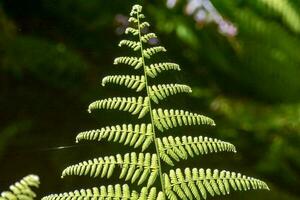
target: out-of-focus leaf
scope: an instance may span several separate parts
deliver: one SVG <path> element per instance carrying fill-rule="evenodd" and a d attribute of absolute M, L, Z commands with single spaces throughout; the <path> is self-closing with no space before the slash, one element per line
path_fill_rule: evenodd
<path fill-rule="evenodd" d="M 62 43 L 55 43 L 40 39 L 24 36 L 19 36 L 7 44 L 4 49 L 2 55 L 1 71 L 12 74 L 14 76 L 20 78 L 31 77 L 58 87 L 72 87 L 78 85 L 81 81 L 87 69 L 87 64 L 77 53 L 67 47 Z"/>

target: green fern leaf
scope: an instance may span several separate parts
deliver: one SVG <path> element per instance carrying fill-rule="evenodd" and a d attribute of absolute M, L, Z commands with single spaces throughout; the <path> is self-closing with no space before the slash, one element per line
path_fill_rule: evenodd
<path fill-rule="evenodd" d="M 201 136 L 199 137 L 184 136 L 180 138 L 178 137 L 173 138 L 173 136 L 163 137 L 162 139 L 158 138 L 157 139 L 159 150 L 160 157 L 168 164 L 173 165 L 172 159 L 177 160 L 175 161 L 180 161 L 180 159 L 187 159 L 189 155 L 190 157 L 194 157 L 194 155 L 201 155 L 210 153 L 227 152 L 236 152 L 235 146 L 230 143 L 219 140 Z"/>
<path fill-rule="evenodd" d="M 136 57 L 119 57 L 115 59 L 114 62 L 115 65 L 120 64 L 126 64 L 131 66 L 135 68 L 133 69 L 138 69 L 142 67 L 143 63 L 141 56 L 140 58 Z"/>
<path fill-rule="evenodd" d="M 101 141 L 102 139 L 106 139 L 109 141 L 117 142 L 122 143 L 125 145 L 135 146 L 133 147 L 136 148 L 142 145 L 142 149 L 143 151 L 152 143 L 153 139 L 153 135 L 152 124 L 137 124 L 133 126 L 132 124 L 123 124 L 122 126 L 118 125 L 114 126 L 108 126 L 104 128 L 94 130 L 86 131 L 79 133 L 76 137 L 76 142 L 78 142 L 82 140 L 92 140 Z"/>
<path fill-rule="evenodd" d="M 139 27 L 141 30 L 147 27 L 150 27 L 150 24 L 149 23 L 145 21 L 146 22 L 142 22 L 139 26 Z"/>
<path fill-rule="evenodd" d="M 187 111 L 180 110 L 176 110 L 170 109 L 172 110 L 166 110 L 168 109 L 163 110 L 159 108 L 160 109 L 153 109 L 152 112 L 155 126 L 162 132 L 166 129 L 174 128 L 174 127 L 186 125 L 200 125 L 205 124 L 215 126 L 215 125 L 214 121 L 210 118 L 205 116 L 193 113 L 191 113 Z"/>
<path fill-rule="evenodd" d="M 126 27 L 125 34 L 131 34 L 135 36 L 139 34 L 139 30 L 131 27 L 128 27 L 127 29 Z"/>
<path fill-rule="evenodd" d="M 159 100 L 162 100 L 169 96 L 174 95 L 178 93 L 191 93 L 192 91 L 190 87 L 186 85 L 178 84 L 164 84 L 160 85 L 157 85 L 149 86 L 149 96 L 155 103 L 159 103 Z"/>
<path fill-rule="evenodd" d="M 76 190 L 72 192 L 57 194 L 53 194 L 42 198 L 42 200 L 67 200 L 65 199 L 71 200 L 94 199 L 102 199 L 135 200 L 165 200 L 165 197 L 162 192 L 157 193 L 155 188 L 151 188 L 149 192 L 149 188 L 143 187 L 140 193 L 140 194 L 134 190 L 132 192 L 127 184 L 122 185 L 118 184 L 116 185 L 102 186 L 98 188 L 96 187 L 95 187 L 91 189 L 86 189 Z"/>
<path fill-rule="evenodd" d="M 137 22 L 138 24 L 138 19 L 134 17 L 131 16 L 128 20 L 128 22 L 136 24 Z"/>
<path fill-rule="evenodd" d="M 149 98 L 147 97 L 137 97 L 139 98 L 133 97 L 113 97 L 115 98 L 110 98 L 96 101 L 90 104 L 88 108 L 88 112 L 91 113 L 92 110 L 99 109 L 117 109 L 123 111 L 127 111 L 131 113 L 133 115 L 139 114 L 138 118 L 142 118 L 149 110 Z"/>
<path fill-rule="evenodd" d="M 140 42 L 133 41 L 129 40 L 121 40 L 119 44 L 119 47 L 126 46 L 133 49 L 135 51 L 139 50 L 141 47 L 141 46 Z"/>
<path fill-rule="evenodd" d="M 36 195 L 31 189 L 31 187 L 39 187 L 40 181 L 39 182 L 39 177 L 35 175 L 29 175 L 9 187 L 10 191 L 5 191 L 0 194 L 0 200 L 16 200 L 20 199 L 29 200 L 33 200 L 36 196 Z"/>
<path fill-rule="evenodd" d="M 142 36 L 141 37 L 141 41 L 145 43 L 148 43 L 150 39 L 157 38 L 156 34 L 154 33 L 148 33 Z"/>
<path fill-rule="evenodd" d="M 149 188 L 154 182 L 158 174 L 158 162 L 156 154 L 145 153 L 139 153 L 138 155 L 134 152 L 132 153 L 128 153 L 123 156 L 119 154 L 115 156 L 111 156 L 101 157 L 96 159 L 81 162 L 77 164 L 67 167 L 62 173 L 62 178 L 66 176 L 74 175 L 81 176 L 86 175 L 84 176 L 98 177 L 100 176 L 101 178 L 105 177 L 110 178 L 114 171 L 116 167 L 120 167 L 122 169 L 120 173 L 120 178 L 125 178 L 126 181 L 131 180 L 132 184 L 140 177 L 138 184 L 141 184 L 149 177 L 147 185 Z"/>
<path fill-rule="evenodd" d="M 145 18 L 145 15 L 141 13 L 139 15 L 138 13 L 138 18 L 141 19 Z"/>
<path fill-rule="evenodd" d="M 151 64 L 150 66 L 146 66 L 146 71 L 147 75 L 151 77 L 151 78 L 155 78 L 158 74 L 164 71 L 171 70 L 175 70 L 179 71 L 181 70 L 178 64 L 174 63 L 157 63 L 155 64 Z"/>
<path fill-rule="evenodd" d="M 104 86 L 108 83 L 115 83 L 113 84 L 123 85 L 127 87 L 127 88 L 134 89 L 138 92 L 144 89 L 145 87 L 145 77 L 143 76 L 138 76 L 130 75 L 132 76 L 126 75 L 111 75 L 113 76 L 108 76 L 104 77 L 102 81 L 102 85 Z"/>
<path fill-rule="evenodd" d="M 148 58 L 149 59 L 155 54 L 159 53 L 160 52 L 166 52 L 166 49 L 165 48 L 161 46 L 156 46 L 158 47 L 151 47 L 143 50 L 143 53 L 144 57 Z"/>
<path fill-rule="evenodd" d="M 186 168 L 183 173 L 180 169 L 172 170 L 167 174 L 163 174 L 161 159 L 170 165 L 174 165 L 174 161 L 185 159 L 199 155 L 224 151 L 229 152 L 235 152 L 235 147 L 230 143 L 215 139 L 204 137 L 161 137 L 157 137 L 156 129 L 163 131 L 180 126 L 195 125 L 215 125 L 214 121 L 209 117 L 183 110 L 152 109 L 152 101 L 156 103 L 172 95 L 191 92 L 191 88 L 187 85 L 171 84 L 149 85 L 148 77 L 154 78 L 164 71 L 173 70 L 181 71 L 178 64 L 165 62 L 146 65 L 146 58 L 150 59 L 154 54 L 166 51 L 165 47 L 159 46 L 144 48 L 144 43 L 148 43 L 151 38 L 157 38 L 154 33 L 143 33 L 142 29 L 151 26 L 148 22 L 140 20 L 146 17 L 141 12 L 143 8 L 139 5 L 134 5 L 131 11 L 129 21 L 134 27 L 128 27 L 125 32 L 134 36 L 136 41 L 122 40 L 118 45 L 130 47 L 135 51 L 140 50 L 139 57 L 119 57 L 114 60 L 114 64 L 126 64 L 142 71 L 142 75 L 113 75 L 104 77 L 102 81 L 103 86 L 109 83 L 121 85 L 139 92 L 146 88 L 144 97 L 116 97 L 99 100 L 89 104 L 88 112 L 97 109 L 113 109 L 128 112 L 141 118 L 148 114 L 148 122 L 136 125 L 128 124 L 109 126 L 79 133 L 76 138 L 77 142 L 84 140 L 94 140 L 99 141 L 103 139 L 128 145 L 136 148 L 142 146 L 142 152 L 153 142 L 156 152 L 152 154 L 148 153 L 128 153 L 124 155 L 108 156 L 93 159 L 69 166 L 62 173 L 62 177 L 72 175 L 110 178 L 118 170 L 120 174 L 119 178 L 139 184 L 146 184 L 139 193 L 135 191 L 130 191 L 128 185 L 102 186 L 103 187 L 51 195 L 43 198 L 43 200 L 81 200 L 85 199 L 130 200 L 163 200 L 167 198 L 171 200 L 184 199 L 205 199 L 209 196 L 224 195 L 229 194 L 230 190 L 268 189 L 267 185 L 262 181 L 231 172 L 214 170 L 192 169 Z M 158 192 L 155 187 L 149 188 L 159 179 L 162 191 Z"/>
<path fill-rule="evenodd" d="M 185 168 L 184 173 L 179 169 L 171 170 L 169 174 L 164 174 L 165 186 L 166 195 L 171 199 L 176 199 L 177 194 L 181 199 L 199 199 L 203 198 L 206 199 L 208 193 L 212 196 L 219 195 L 225 195 L 230 194 L 230 187 L 235 190 L 246 191 L 252 189 L 262 189 L 269 190 L 268 186 L 263 181 L 232 172 L 215 170 L 213 172 L 209 169 L 206 170 L 193 168 L 191 171 L 190 168 Z"/>

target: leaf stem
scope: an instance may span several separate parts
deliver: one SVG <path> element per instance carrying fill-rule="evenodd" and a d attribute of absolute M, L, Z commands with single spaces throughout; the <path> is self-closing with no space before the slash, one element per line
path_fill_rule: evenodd
<path fill-rule="evenodd" d="M 141 51 L 143 68 L 145 80 L 145 88 L 146 86 L 147 95 L 149 98 L 149 109 L 151 121 L 153 133 L 153 136 L 155 147 L 158 160 L 160 181 L 161 182 L 162 192 L 165 193 L 165 189 L 162 170 L 161 164 L 161 160 L 159 154 L 159 150 L 156 138 L 154 122 L 153 117 L 151 103 L 150 94 L 148 86 L 148 77 L 146 71 L 146 67 L 145 60 L 143 52 L 143 42 L 141 38 L 140 20 L 139 14 L 141 13 L 139 12 L 137 12 L 138 27 L 140 46 Z"/>

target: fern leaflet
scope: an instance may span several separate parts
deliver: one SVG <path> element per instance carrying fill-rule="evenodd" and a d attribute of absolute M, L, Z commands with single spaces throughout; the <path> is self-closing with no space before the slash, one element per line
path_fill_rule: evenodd
<path fill-rule="evenodd" d="M 76 190 L 73 192 L 64 193 L 51 195 L 42 198 L 42 200 L 61 200 L 70 199 L 74 200 L 91 199 L 108 199 L 141 200 L 165 200 L 165 196 L 161 192 L 157 193 L 156 188 L 151 188 L 150 191 L 147 187 L 143 187 L 140 193 L 137 192 L 133 190 L 133 191 L 130 190 L 128 185 L 124 184 L 124 185 L 117 184 L 117 185 L 102 186 L 98 188 L 96 187 L 95 187 L 91 189 L 86 189 Z"/>
<path fill-rule="evenodd" d="M 235 146 L 227 142 L 202 136 L 198 137 L 194 137 L 188 136 L 190 137 L 183 136 L 182 138 L 169 136 L 170 137 L 157 138 L 158 142 L 159 150 L 160 157 L 167 163 L 172 166 L 174 165 L 172 159 L 178 161 L 182 159 L 188 159 L 189 156 L 194 158 L 194 155 L 200 155 L 212 153 L 216 153 L 224 151 L 231 152 L 236 152 Z"/>
<path fill-rule="evenodd" d="M 95 140 L 100 141 L 107 138 L 108 141 L 112 141 L 122 143 L 125 145 L 135 146 L 133 147 L 136 148 L 142 145 L 142 150 L 144 151 L 150 145 L 153 140 L 153 135 L 152 124 L 137 124 L 133 126 L 132 124 L 124 124 L 121 126 L 117 125 L 94 130 L 87 131 L 79 133 L 76 138 L 76 142 L 78 142 L 82 140 Z"/>
<path fill-rule="evenodd" d="M 154 47 L 148 48 L 143 50 L 143 56 L 146 58 L 150 59 L 153 55 L 158 53 L 161 52 L 166 52 L 166 49 L 164 47 L 160 46 L 156 47 Z"/>
<path fill-rule="evenodd" d="M 191 113 L 187 111 L 180 110 L 176 110 L 170 109 L 172 110 L 166 110 L 168 109 L 163 110 L 161 108 L 157 109 L 153 109 L 152 111 L 154 119 L 154 123 L 157 128 L 161 131 L 179 126 L 188 125 L 201 125 L 205 124 L 208 125 L 215 126 L 214 122 L 211 118 L 201 115 L 195 113 Z"/>
<path fill-rule="evenodd" d="M 152 100 L 156 103 L 159 103 L 159 100 L 162 100 L 169 96 L 174 95 L 178 93 L 191 93 L 192 91 L 190 87 L 186 85 L 178 84 L 163 84 L 161 85 L 157 85 L 149 86 L 149 95 Z"/>
<path fill-rule="evenodd" d="M 135 68 L 133 69 L 138 69 L 142 67 L 143 63 L 142 64 L 142 60 L 141 58 L 133 57 L 119 57 L 115 59 L 114 62 L 115 65 L 120 64 L 126 64 L 131 66 Z"/>
<path fill-rule="evenodd" d="M 115 75 L 111 76 L 107 76 L 103 78 L 102 82 L 102 86 L 104 86 L 108 83 L 115 83 L 113 84 L 123 85 L 127 87 L 127 88 L 134 89 L 138 92 L 143 90 L 145 87 L 145 80 L 144 76 L 138 76 L 130 75 L 132 76 L 126 75 Z"/>
<path fill-rule="evenodd" d="M 150 39 L 157 38 L 156 34 L 154 33 L 148 33 L 146 34 L 141 37 L 141 41 L 145 43 L 147 43 Z"/>
<path fill-rule="evenodd" d="M 181 70 L 178 64 L 174 63 L 168 63 L 164 62 L 166 63 L 161 63 L 151 64 L 150 66 L 146 66 L 146 72 L 149 77 L 154 78 L 160 73 L 162 73 L 164 71 L 171 70 L 175 70 L 179 71 Z"/>
<path fill-rule="evenodd" d="M 177 195 L 182 199 L 206 199 L 208 195 L 214 196 L 217 195 L 226 195 L 230 194 L 230 187 L 234 190 L 246 191 L 252 189 L 264 189 L 269 190 L 268 186 L 263 182 L 257 179 L 256 179 L 239 174 L 241 173 L 236 174 L 236 173 L 223 170 L 220 173 L 219 170 L 214 170 L 212 173 L 211 169 L 199 169 L 194 168 L 191 170 L 190 168 L 186 168 L 183 173 L 181 169 L 171 170 L 169 174 L 164 174 L 164 178 L 166 186 L 166 194 L 169 199 L 177 199 Z"/>
<path fill-rule="evenodd" d="M 82 162 L 78 164 L 72 165 L 66 168 L 62 173 L 62 177 L 72 175 L 76 175 L 80 176 L 84 175 L 88 175 L 92 177 L 96 177 L 101 176 L 101 178 L 105 177 L 110 178 L 114 171 L 116 167 L 120 167 L 122 169 L 119 178 L 125 178 L 126 181 L 130 179 L 133 184 L 139 178 L 138 185 L 142 184 L 148 177 L 147 187 L 150 187 L 155 181 L 158 174 L 157 154 L 143 153 L 137 155 L 134 151 L 133 153 L 128 153 L 123 156 L 119 154 L 115 156 L 108 156 Z"/>
<path fill-rule="evenodd" d="M 129 47 L 130 48 L 131 48 L 135 51 L 139 50 L 141 46 L 140 42 L 137 42 L 129 40 L 122 40 L 121 42 L 120 40 L 119 47 L 125 46 L 124 45 Z"/>
<path fill-rule="evenodd" d="M 88 108 L 88 112 L 91 113 L 92 110 L 99 109 L 116 109 L 129 112 L 133 115 L 139 114 L 138 118 L 140 118 L 144 117 L 147 112 L 149 112 L 149 98 L 147 97 L 137 97 L 139 98 L 133 97 L 113 97 L 115 98 L 110 98 L 97 101 L 94 102 L 90 104 Z"/>
<path fill-rule="evenodd" d="M 39 177 L 35 175 L 29 175 L 9 187 L 10 191 L 6 191 L 2 192 L 0 196 L 0 200 L 15 200 L 20 199 L 29 200 L 33 200 L 36 196 L 36 195 L 31 189 L 31 187 L 39 187 L 40 181 L 39 182 Z"/>
<path fill-rule="evenodd" d="M 139 34 L 139 31 L 136 29 L 131 27 L 127 27 L 129 28 L 126 28 L 125 33 L 128 34 L 130 33 L 131 34 L 135 36 Z"/>

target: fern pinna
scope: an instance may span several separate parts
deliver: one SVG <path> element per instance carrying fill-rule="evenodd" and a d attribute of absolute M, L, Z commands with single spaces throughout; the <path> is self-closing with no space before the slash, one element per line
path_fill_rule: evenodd
<path fill-rule="evenodd" d="M 230 190 L 269 189 L 267 185 L 260 180 L 244 176 L 238 173 L 207 169 L 188 168 L 171 170 L 167 173 L 162 171 L 162 162 L 172 166 L 178 161 L 197 155 L 221 152 L 221 151 L 236 152 L 235 147 L 230 143 L 215 139 L 200 136 L 196 137 L 189 136 L 177 137 L 169 136 L 159 137 L 159 133 L 179 126 L 196 125 L 203 125 L 216 126 L 211 118 L 198 114 L 182 110 L 155 108 L 153 106 L 169 96 L 179 93 L 188 93 L 193 92 L 189 86 L 180 84 L 170 84 L 150 85 L 149 79 L 153 79 L 161 73 L 170 70 L 180 71 L 179 65 L 167 62 L 155 63 L 150 64 L 152 56 L 158 53 L 167 51 L 163 46 L 145 47 L 151 38 L 156 38 L 155 33 L 145 33 L 141 30 L 150 26 L 148 22 L 144 21 L 145 17 L 142 13 L 142 6 L 136 4 L 131 10 L 129 21 L 133 26 L 126 29 L 126 34 L 130 34 L 137 38 L 137 41 L 123 40 L 118 45 L 128 47 L 140 53 L 140 57 L 119 57 L 114 60 L 114 64 L 125 64 L 141 71 L 143 75 L 115 75 L 104 77 L 102 82 L 103 86 L 107 84 L 117 84 L 134 90 L 138 92 L 144 91 L 146 95 L 137 97 L 116 97 L 99 100 L 90 104 L 88 108 L 89 113 L 97 109 L 111 109 L 129 112 L 140 119 L 149 114 L 150 121 L 146 123 L 109 126 L 79 133 L 76 138 L 77 142 L 84 140 L 104 140 L 116 142 L 136 148 L 141 147 L 141 153 L 134 152 L 102 157 L 86 161 L 67 167 L 62 173 L 62 177 L 72 175 L 110 178 L 115 171 L 119 171 L 121 179 L 143 186 L 139 192 L 130 189 L 129 185 L 113 185 L 77 190 L 73 192 L 49 195 L 42 200 L 77 199 L 103 199 L 160 200 L 169 199 L 173 200 L 180 199 L 206 199 L 210 196 L 230 194 Z M 145 152 L 149 145 L 155 145 L 156 153 Z M 152 186 L 155 181 L 159 181 L 161 186 L 159 189 Z"/>
<path fill-rule="evenodd" d="M 34 187 L 38 188 L 40 183 L 39 178 L 38 176 L 34 175 L 27 175 L 19 181 L 15 183 L 9 187 L 10 191 L 5 191 L 1 192 L 0 196 L 0 200 L 32 200 L 36 198 L 36 196 L 35 192 L 32 191 L 32 187 Z"/>

